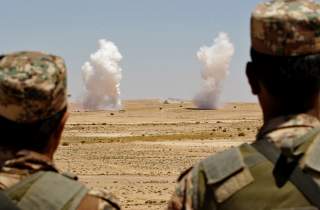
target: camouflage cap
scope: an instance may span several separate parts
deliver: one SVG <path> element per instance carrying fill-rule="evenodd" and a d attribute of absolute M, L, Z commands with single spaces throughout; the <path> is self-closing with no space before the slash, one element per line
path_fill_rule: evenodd
<path fill-rule="evenodd" d="M 259 52 L 271 55 L 280 56 L 293 56 L 320 53 L 320 5 L 314 1 L 308 0 L 274 0 L 264 3 L 260 3 L 253 12 L 251 18 L 251 35 L 252 47 Z"/>
<path fill-rule="evenodd" d="M 66 67 L 63 59 L 59 57 L 38 52 L 19 52 L 0 56 L 0 116 L 19 123 L 30 123 L 49 118 L 66 107 L 67 103 L 66 84 Z"/>

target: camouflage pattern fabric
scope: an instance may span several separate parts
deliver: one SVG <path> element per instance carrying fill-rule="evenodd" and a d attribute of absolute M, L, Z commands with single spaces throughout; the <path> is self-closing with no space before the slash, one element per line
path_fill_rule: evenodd
<path fill-rule="evenodd" d="M 251 19 L 251 31 L 252 47 L 257 51 L 261 53 L 278 56 L 294 56 L 319 53 L 320 51 L 320 4 L 310 0 L 275 0 L 259 4 L 253 12 Z"/>
<path fill-rule="evenodd" d="M 209 199 L 206 199 L 201 195 L 206 193 L 207 189 L 203 189 L 199 186 L 204 186 L 208 187 L 208 185 L 203 185 L 202 181 L 206 179 L 206 178 L 201 179 L 201 175 L 198 163 L 182 175 L 179 181 L 175 191 L 168 205 L 168 210 L 201 210 L 195 206 L 204 206 L 208 208 L 200 208 L 202 209 L 243 209 L 240 207 L 252 200 L 252 196 L 254 196 L 258 199 L 257 192 L 261 195 L 260 201 L 253 200 L 252 209 L 269 209 L 265 207 L 269 203 L 276 205 L 288 205 L 298 205 L 290 207 L 296 207 L 303 204 L 310 209 L 316 209 L 312 207 L 308 207 L 308 203 L 305 199 L 292 184 L 287 187 L 285 192 L 277 198 L 291 198 L 290 202 L 285 203 L 285 201 L 277 199 L 273 202 L 273 198 L 277 197 L 276 194 L 279 190 L 276 188 L 269 188 L 264 191 L 264 186 L 270 186 L 275 184 L 273 178 L 268 179 L 266 177 L 259 179 L 260 176 L 266 172 L 265 168 L 254 167 L 249 169 L 252 173 L 260 170 L 261 174 L 257 173 L 254 177 L 254 181 L 250 180 L 250 178 L 235 178 L 240 175 L 234 174 L 225 181 L 225 184 L 219 186 L 224 195 L 219 197 L 219 195 L 209 195 Z M 305 134 L 314 128 L 320 127 L 320 122 L 316 118 L 306 114 L 299 114 L 301 115 L 287 116 L 276 118 L 268 122 L 262 127 L 257 136 L 257 140 L 267 139 L 278 147 L 286 142 L 299 137 Z M 273 164 L 266 165 L 271 172 L 272 170 Z M 231 194 L 226 197 L 227 193 Z M 247 151 L 243 153 L 249 153 Z M 200 176 L 200 178 L 194 178 Z M 238 180 L 235 182 L 231 181 Z"/>
<path fill-rule="evenodd" d="M 7 160 L 2 162 L 3 166 L 0 171 L 0 189 L 6 189 L 16 184 L 20 181 L 29 176 L 39 171 L 51 171 L 59 173 L 58 169 L 57 169 L 49 158 L 45 156 L 38 153 L 26 150 L 22 150 L 15 154 L 7 151 L 1 151 L 0 156 L 0 160 Z M 78 208 L 80 210 L 84 209 L 101 210 L 119 210 L 120 208 L 117 199 L 110 193 L 104 190 L 90 190 Z"/>
<path fill-rule="evenodd" d="M 49 118 L 66 107 L 67 103 L 66 82 L 66 67 L 63 59 L 57 56 L 36 52 L 19 52 L 0 56 L 0 116 L 4 117 L 12 121 L 20 123 L 29 123 Z"/>

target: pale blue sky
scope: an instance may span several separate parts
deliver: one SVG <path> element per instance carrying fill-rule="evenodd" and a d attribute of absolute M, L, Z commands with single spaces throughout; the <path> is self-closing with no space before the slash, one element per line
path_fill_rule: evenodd
<path fill-rule="evenodd" d="M 65 58 L 69 70 L 68 74 L 69 92 L 74 96 L 78 96 L 81 92 L 82 87 L 81 66 L 96 49 L 98 39 L 105 38 L 114 42 L 119 48 L 124 57 L 122 62 L 123 74 L 123 79 L 121 84 L 122 98 L 126 99 L 139 98 L 162 98 L 173 97 L 191 99 L 200 88 L 200 73 L 201 65 L 196 58 L 196 53 L 201 45 L 211 45 L 214 37 L 221 31 L 227 32 L 235 46 L 235 54 L 232 61 L 230 72 L 230 76 L 226 82 L 222 98 L 228 101 L 251 101 L 256 99 L 250 93 L 245 76 L 245 65 L 249 58 L 249 22 L 250 12 L 259 1 L 255 0 L 248 0 L 244 1 L 230 0 L 217 1 L 213 0 L 114 0 L 59 0 L 51 1 L 29 0 L 12 0 L 2 2 L 2 9 L 0 23 L 1 33 L 0 37 L 1 49 L 2 53 L 20 50 L 39 50 L 60 55 Z"/>

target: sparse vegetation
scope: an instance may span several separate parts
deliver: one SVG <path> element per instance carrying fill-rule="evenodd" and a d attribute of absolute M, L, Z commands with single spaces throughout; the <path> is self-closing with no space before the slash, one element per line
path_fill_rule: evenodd
<path fill-rule="evenodd" d="M 244 137 L 245 135 L 245 133 L 243 132 L 241 132 L 237 135 L 240 137 Z"/>
<path fill-rule="evenodd" d="M 72 112 L 66 126 L 61 145 L 58 150 L 56 162 L 63 170 L 72 172 L 81 176 L 83 182 L 92 186 L 96 185 L 119 195 L 122 200 L 122 205 L 128 209 L 165 209 L 166 201 L 165 196 L 169 198 L 173 190 L 172 186 L 176 183 L 175 178 L 183 171 L 199 160 L 211 154 L 248 141 L 248 139 L 254 139 L 256 132 L 255 128 L 262 126 L 261 115 L 255 104 L 230 104 L 219 110 L 198 110 L 188 101 L 182 105 L 186 108 L 181 108 L 182 103 L 172 103 L 165 105 L 160 100 L 149 100 L 147 101 L 132 101 L 123 103 L 126 111 Z M 238 117 L 238 112 L 232 107 L 237 106 L 237 110 L 249 110 L 248 113 L 241 112 Z M 109 117 L 111 112 L 117 117 Z M 244 133 L 245 137 L 241 137 L 240 133 Z M 250 133 L 247 128 L 251 128 Z"/>

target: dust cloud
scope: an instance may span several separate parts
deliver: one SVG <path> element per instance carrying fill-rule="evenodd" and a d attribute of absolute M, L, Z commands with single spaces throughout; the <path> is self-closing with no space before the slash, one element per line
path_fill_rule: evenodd
<path fill-rule="evenodd" d="M 113 42 L 102 39 L 98 41 L 99 49 L 94 53 L 90 55 L 89 61 L 85 62 L 82 68 L 83 79 L 85 87 L 85 92 L 82 103 L 84 108 L 88 110 L 114 109 L 116 110 L 121 108 L 120 89 L 120 82 L 122 78 L 122 70 L 120 66 L 120 61 L 122 60 L 122 56 L 117 47 Z"/>
<path fill-rule="evenodd" d="M 229 68 L 231 59 L 234 53 L 234 47 L 226 33 L 221 32 L 214 40 L 213 46 L 205 46 L 201 47 L 197 54 L 198 60 L 202 63 L 204 67 L 201 74 L 203 80 L 201 89 L 199 93 L 194 97 L 194 103 L 198 108 L 203 109 L 217 109 L 221 105 L 220 98 L 223 88 L 223 84 L 229 73 Z"/>

